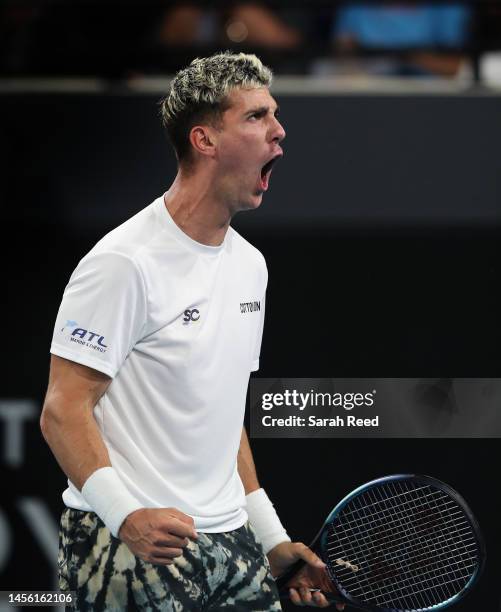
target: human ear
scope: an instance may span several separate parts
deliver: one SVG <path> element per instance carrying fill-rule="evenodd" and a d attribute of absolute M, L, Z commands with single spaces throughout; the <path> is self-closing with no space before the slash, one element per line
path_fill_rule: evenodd
<path fill-rule="evenodd" d="M 215 136 L 212 130 L 207 126 L 194 126 L 191 130 L 189 136 L 190 142 L 195 151 L 202 155 L 214 156 L 215 152 Z"/>

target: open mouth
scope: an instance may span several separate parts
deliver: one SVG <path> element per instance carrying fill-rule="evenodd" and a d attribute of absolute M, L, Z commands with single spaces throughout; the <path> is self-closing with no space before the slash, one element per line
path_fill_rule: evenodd
<path fill-rule="evenodd" d="M 280 153 L 267 162 L 261 169 L 261 190 L 266 191 L 269 185 L 269 181 L 273 167 L 277 160 L 281 158 L 282 156 Z"/>

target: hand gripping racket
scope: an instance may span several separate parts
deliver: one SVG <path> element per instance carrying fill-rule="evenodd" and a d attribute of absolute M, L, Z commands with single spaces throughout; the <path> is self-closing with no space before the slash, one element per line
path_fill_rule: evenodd
<path fill-rule="evenodd" d="M 380 478 L 359 487 L 342 500 L 332 511 L 310 546 L 326 564 L 328 573 L 339 594 L 335 596 L 324 593 L 329 600 L 338 601 L 362 610 L 397 612 L 440 610 L 456 602 L 470 590 L 478 578 L 485 562 L 485 548 L 477 521 L 463 499 L 449 485 L 427 476 L 396 475 Z M 287 598 L 288 589 L 285 585 L 305 563 L 300 561 L 276 581 L 282 598 Z"/>

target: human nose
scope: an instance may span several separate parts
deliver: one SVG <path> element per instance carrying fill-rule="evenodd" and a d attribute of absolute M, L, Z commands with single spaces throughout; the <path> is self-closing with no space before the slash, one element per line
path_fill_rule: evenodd
<path fill-rule="evenodd" d="M 277 143 L 282 141 L 285 137 L 286 133 L 283 127 L 276 117 L 274 119 L 274 123 L 272 133 L 273 135 L 272 140 L 277 142 Z"/>

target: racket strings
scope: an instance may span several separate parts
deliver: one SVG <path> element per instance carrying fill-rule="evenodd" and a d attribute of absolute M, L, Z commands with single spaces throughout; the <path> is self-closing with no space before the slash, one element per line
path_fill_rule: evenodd
<path fill-rule="evenodd" d="M 332 524 L 327 539 L 329 567 L 340 587 L 363 601 L 400 610 L 425 610 L 450 599 L 465 587 L 478 565 L 478 548 L 471 526 L 462 508 L 445 493 L 428 485 L 422 486 L 404 481 L 383 484 L 366 491 L 349 502 Z M 336 564 L 336 559 L 342 559 L 359 567 L 357 573 L 345 566 Z"/>
<path fill-rule="evenodd" d="M 359 527 L 350 527 L 344 526 L 345 537 L 337 537 L 336 541 L 341 542 L 344 540 L 349 541 L 356 535 L 358 542 L 362 542 L 366 543 L 373 542 L 373 535 L 380 532 L 380 527 L 376 526 L 369 528 L 365 528 L 362 536 Z M 453 525 L 458 528 L 458 532 L 464 534 L 466 539 L 470 536 L 471 541 L 475 543 L 475 539 L 471 534 L 471 528 L 468 522 L 464 518 L 465 514 L 461 511 L 456 511 L 443 524 L 444 526 Z M 401 542 L 395 541 L 395 537 L 389 539 L 386 534 L 381 540 L 380 544 L 384 544 L 386 553 L 390 551 L 394 548 L 400 547 Z M 428 533 L 429 529 L 419 529 L 414 531 L 413 535 L 422 537 Z M 396 534 L 401 536 L 401 540 L 409 536 L 400 530 Z M 379 515 L 368 515 L 372 519 L 376 521 L 380 519 Z M 431 525 L 432 521 L 427 522 L 429 523 L 422 522 L 421 527 L 426 524 Z M 448 531 L 443 537 L 450 540 Z M 458 522 L 459 518 L 464 519 Z"/>
<path fill-rule="evenodd" d="M 401 546 L 402 539 L 406 540 L 408 536 L 409 532 L 406 530 L 395 532 L 395 522 L 394 520 L 390 530 L 387 526 L 386 533 L 381 534 L 381 527 L 376 527 L 372 534 L 375 544 L 386 547 L 385 548 L 386 555 L 392 548 L 393 543 L 393 548 Z M 413 536 L 424 535 L 419 533 L 419 529 L 414 528 Z M 470 529 L 466 522 L 462 522 L 465 526 L 464 532 Z M 400 534 L 400 543 L 395 537 L 395 533 Z M 424 521 L 420 520 L 420 527 L 423 527 Z M 377 531 L 377 538 L 374 538 L 374 531 Z M 367 540 L 366 536 L 362 538 L 358 541 Z M 374 514 L 370 514 L 371 518 L 374 518 Z M 401 522 L 399 521 L 398 527 L 401 527 Z M 453 521 L 445 521 L 449 523 Z M 386 520 L 386 515 L 383 516 Z M 397 519 L 400 518 L 397 514 Z M 370 536 L 370 530 L 368 530 Z M 353 529 L 351 529 L 352 533 Z"/>
<path fill-rule="evenodd" d="M 348 542 L 354 535 L 358 535 L 358 542 L 362 542 L 366 544 L 370 543 L 374 538 L 374 534 L 380 532 L 380 526 L 367 529 L 364 535 L 360 536 L 359 530 L 345 526 L 346 537 L 338 537 L 337 541 L 341 543 L 345 540 Z M 390 531 L 391 539 L 387 534 L 383 537 L 379 539 L 379 544 L 384 545 L 386 554 L 401 546 L 402 540 L 408 538 L 408 532 L 400 531 L 396 534 L 401 536 L 398 542 L 394 536 L 395 530 Z M 468 523 L 464 519 L 461 523 L 462 529 L 458 530 L 467 536 L 471 533 L 471 529 Z M 419 529 L 413 532 L 414 537 L 428 533 L 428 529 L 425 530 Z M 454 519 L 450 518 L 444 522 L 444 526 L 451 525 L 454 523 Z M 457 512 L 452 514 L 460 518 L 464 516 L 462 512 Z M 371 519 L 378 518 L 375 514 L 370 514 Z M 474 542 L 474 538 L 470 537 L 471 541 Z M 459 524 L 456 521 L 456 526 Z M 445 534 L 444 537 L 445 542 Z"/>
<path fill-rule="evenodd" d="M 439 560 L 447 560 L 453 564 L 450 560 L 450 554 L 456 554 L 460 556 L 464 556 L 468 559 L 472 551 L 476 550 L 477 546 L 476 541 L 466 545 L 462 548 L 450 548 L 446 551 L 442 551 L 437 554 L 435 558 Z M 414 562 L 418 559 L 425 560 L 427 565 L 429 564 L 429 554 L 426 552 L 422 552 L 418 554 L 413 556 Z M 383 579 L 390 576 L 390 572 L 386 572 L 388 573 L 379 577 Z M 387 555 L 389 551 L 385 549 L 385 554 Z M 333 548 L 334 547 L 329 547 L 329 553 Z M 457 562 L 460 564 L 462 560 Z"/>
<path fill-rule="evenodd" d="M 375 563 L 376 568 L 380 573 L 381 571 L 381 567 L 378 567 L 377 568 L 378 564 L 378 563 Z M 379 565 L 381 566 L 381 563 L 379 563 Z"/>
<path fill-rule="evenodd" d="M 429 484 L 394 495 L 390 495 L 385 498 L 377 499 L 371 502 L 367 502 L 369 491 L 363 494 L 367 497 L 364 500 L 364 510 L 369 517 L 372 507 L 377 511 L 371 515 L 376 517 L 380 515 L 381 508 L 384 508 L 393 501 L 397 501 L 399 506 L 406 503 L 405 496 L 418 495 L 420 501 L 426 500 L 426 498 L 439 495 L 442 499 L 446 500 L 452 506 L 457 508 L 457 504 L 446 494 L 439 490 L 432 490 Z M 348 506 L 343 511 L 343 517 L 347 518 L 352 515 L 358 515 L 359 511 L 359 506 Z M 358 497 L 354 499 L 359 500 Z"/>
<path fill-rule="evenodd" d="M 380 560 L 376 560 L 373 564 L 379 576 L 377 576 L 380 580 L 399 573 L 394 571 L 388 571 L 388 567 L 385 568 L 385 563 Z M 427 575 L 425 574 L 423 577 L 426 581 Z M 389 564 L 386 562 L 386 566 Z M 428 581 L 428 587 L 430 584 Z M 442 592 L 443 595 L 443 589 Z"/>

